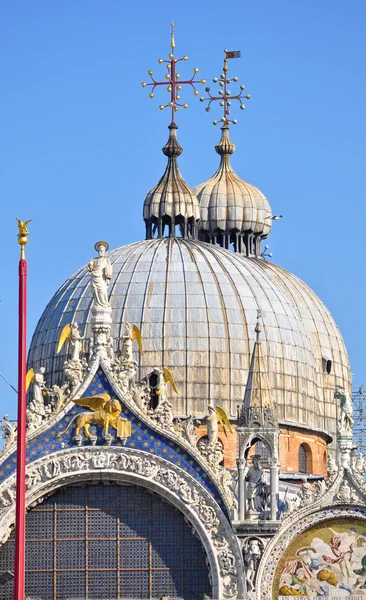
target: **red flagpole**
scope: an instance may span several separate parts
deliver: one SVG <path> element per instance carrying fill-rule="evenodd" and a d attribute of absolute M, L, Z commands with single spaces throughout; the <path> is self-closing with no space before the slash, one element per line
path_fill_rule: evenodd
<path fill-rule="evenodd" d="M 28 240 L 27 235 L 28 234 L 27 225 L 29 221 L 25 222 L 18 220 L 19 233 L 18 234 L 18 242 L 21 246 L 21 254 L 19 264 L 19 318 L 18 341 L 18 410 L 17 433 L 17 467 L 16 490 L 16 520 L 15 561 L 14 600 L 24 600 L 25 594 L 25 486 L 26 464 L 26 310 L 27 290 L 26 286 L 27 280 L 27 265 L 24 248 Z"/>

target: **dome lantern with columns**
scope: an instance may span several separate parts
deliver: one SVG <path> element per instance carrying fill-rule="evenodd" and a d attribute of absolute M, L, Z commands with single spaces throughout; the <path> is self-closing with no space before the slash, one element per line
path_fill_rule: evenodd
<path fill-rule="evenodd" d="M 200 213 L 199 238 L 203 241 L 219 245 L 228 249 L 232 246 L 235 252 L 243 253 L 249 256 L 260 256 L 260 240 L 267 238 L 270 232 L 272 223 L 272 214 L 268 200 L 259 189 L 241 179 L 232 168 L 230 157 L 235 152 L 235 146 L 229 138 L 229 127 L 225 124 L 222 128 L 222 134 L 220 142 L 214 148 L 221 158 L 219 167 L 215 174 L 207 181 L 195 187 L 194 191 L 200 201 Z"/>
<path fill-rule="evenodd" d="M 162 150 L 168 158 L 168 163 L 165 171 L 158 184 L 151 189 L 145 198 L 143 212 L 146 230 L 146 239 L 159 238 L 164 237 L 165 227 L 168 227 L 168 236 L 175 237 L 176 226 L 179 226 L 182 237 L 195 239 L 197 235 L 197 225 L 200 215 L 199 202 L 195 194 L 183 179 L 178 166 L 177 158 L 182 154 L 183 150 L 178 141 L 176 135 L 177 126 L 173 121 L 169 127 L 169 140 Z"/>

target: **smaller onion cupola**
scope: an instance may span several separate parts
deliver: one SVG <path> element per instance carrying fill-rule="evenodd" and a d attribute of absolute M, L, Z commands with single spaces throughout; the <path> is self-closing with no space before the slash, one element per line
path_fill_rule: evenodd
<path fill-rule="evenodd" d="M 169 126 L 169 140 L 162 150 L 168 158 L 166 170 L 158 183 L 148 193 L 145 199 L 143 213 L 146 229 L 146 239 L 159 238 L 166 236 L 166 227 L 170 237 L 174 237 L 177 225 L 182 238 L 197 238 L 197 225 L 200 215 L 199 201 L 196 195 L 184 180 L 180 172 L 177 159 L 183 151 L 176 137 L 177 126 L 173 121 Z"/>
<path fill-rule="evenodd" d="M 234 100 L 239 101 L 241 109 L 245 108 L 243 102 L 245 98 L 249 99 L 251 95 L 244 95 L 245 86 L 240 85 L 240 93 L 233 95 L 227 87 L 233 82 L 238 82 L 238 77 L 228 78 L 228 59 L 240 57 L 240 52 L 229 52 L 225 50 L 225 55 L 223 72 L 219 78 L 214 77 L 213 82 L 219 84 L 218 96 L 211 95 L 210 88 L 206 88 L 207 98 L 199 98 L 202 102 L 209 101 L 205 111 L 211 111 L 211 102 L 218 101 L 223 108 L 221 141 L 214 147 L 220 158 L 220 164 L 216 172 L 210 179 L 199 185 L 194 190 L 200 202 L 200 213 L 199 238 L 204 241 L 219 245 L 228 249 L 232 247 L 235 252 L 243 253 L 249 256 L 257 256 L 261 255 L 260 244 L 261 240 L 267 238 L 270 232 L 272 223 L 272 212 L 268 201 L 264 194 L 257 188 L 241 179 L 232 168 L 230 158 L 236 149 L 229 137 L 229 123 L 237 124 L 237 120 L 230 119 L 231 105 Z M 216 126 L 219 121 L 212 121 Z"/>
<path fill-rule="evenodd" d="M 166 170 L 160 180 L 148 193 L 144 202 L 143 215 L 146 228 L 146 239 L 151 239 L 155 237 L 161 238 L 165 236 L 175 237 L 177 227 L 180 235 L 185 238 L 198 238 L 198 223 L 200 215 L 199 202 L 196 195 L 184 180 L 180 172 L 177 159 L 183 151 L 176 137 L 177 127 L 175 120 L 175 114 L 181 107 L 184 109 L 188 108 L 188 104 L 180 102 L 180 95 L 183 86 L 191 87 L 195 96 L 198 96 L 197 84 L 205 84 L 206 80 L 197 78 L 198 68 L 193 69 L 193 77 L 181 79 L 177 71 L 178 63 L 187 61 L 189 57 L 175 58 L 175 46 L 174 23 L 172 25 L 170 52 L 167 60 L 160 58 L 157 63 L 165 65 L 167 72 L 163 81 L 156 81 L 151 70 L 147 71 L 152 82 L 142 83 L 142 87 L 150 87 L 149 97 L 154 98 L 155 89 L 160 86 L 167 86 L 166 90 L 169 94 L 170 100 L 168 104 L 159 106 L 160 110 L 171 109 L 171 123 L 169 127 L 169 140 L 162 150 L 168 159 Z"/>

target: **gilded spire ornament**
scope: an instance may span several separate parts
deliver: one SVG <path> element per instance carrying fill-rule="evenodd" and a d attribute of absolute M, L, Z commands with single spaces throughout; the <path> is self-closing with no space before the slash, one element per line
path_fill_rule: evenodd
<path fill-rule="evenodd" d="M 158 81 L 154 79 L 152 70 L 147 71 L 151 79 L 151 83 L 142 82 L 142 88 L 150 87 L 151 91 L 148 98 L 154 98 L 155 89 L 159 86 L 167 86 L 166 90 L 170 95 L 170 101 L 166 104 L 160 104 L 159 109 L 171 108 L 172 113 L 171 122 L 175 123 L 175 114 L 180 108 L 187 109 L 189 104 L 180 102 L 180 93 L 184 85 L 192 86 L 194 95 L 198 96 L 199 92 L 196 88 L 196 84 L 204 84 L 207 82 L 203 79 L 200 80 L 196 79 L 198 68 L 193 68 L 193 75 L 191 79 L 181 80 L 180 75 L 177 71 L 177 64 L 182 61 L 187 61 L 189 57 L 185 56 L 179 59 L 175 58 L 175 45 L 174 24 L 172 21 L 171 25 L 172 29 L 171 34 L 171 42 L 170 46 L 171 50 L 168 56 L 168 61 L 161 58 L 158 61 L 159 64 L 165 64 L 167 72 L 165 76 L 165 81 Z"/>
<path fill-rule="evenodd" d="M 30 221 L 32 220 L 23 221 L 19 219 L 17 219 L 18 225 L 18 236 L 17 234 L 18 242 L 21 247 L 21 259 L 24 260 L 25 258 L 25 246 L 28 242 L 28 238 L 29 232 L 27 228 L 28 223 L 32 222 Z"/>
<path fill-rule="evenodd" d="M 245 99 L 251 99 L 249 94 L 244 95 L 245 86 L 240 84 L 240 91 L 237 95 L 232 95 L 231 90 L 227 87 L 233 82 L 237 83 L 239 79 L 238 77 L 228 78 L 228 60 L 234 58 L 240 58 L 240 51 L 228 51 L 224 49 L 225 55 L 223 68 L 223 72 L 218 79 L 218 77 L 213 78 L 214 84 L 219 83 L 219 88 L 217 96 L 211 94 L 210 88 L 206 86 L 205 90 L 208 94 L 208 97 L 201 97 L 200 102 L 209 102 L 205 111 L 210 112 L 212 102 L 218 101 L 223 110 L 223 115 L 220 120 L 214 120 L 212 124 L 217 125 L 220 121 L 225 126 L 229 126 L 230 123 L 237 124 L 237 119 L 230 119 L 232 101 L 236 100 L 240 103 L 240 107 L 243 111 L 245 108 L 243 101 Z"/>

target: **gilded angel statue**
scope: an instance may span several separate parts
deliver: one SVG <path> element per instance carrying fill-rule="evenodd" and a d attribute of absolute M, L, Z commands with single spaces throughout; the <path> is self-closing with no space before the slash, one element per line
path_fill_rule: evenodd
<path fill-rule="evenodd" d="M 66 324 L 62 330 L 57 349 L 57 354 L 61 351 L 65 342 L 70 342 L 73 349 L 71 359 L 73 361 L 79 361 L 81 354 L 84 350 L 83 342 L 86 336 L 81 336 L 77 322 L 72 324 Z"/>
<path fill-rule="evenodd" d="M 209 414 L 207 415 L 206 420 L 207 429 L 208 443 L 214 447 L 218 441 L 218 433 L 219 425 L 221 425 L 224 433 L 227 438 L 227 428 L 232 434 L 233 431 L 227 414 L 224 409 L 218 406 L 216 408 L 212 405 L 208 405 Z"/>
<path fill-rule="evenodd" d="M 140 330 L 137 325 L 130 326 L 132 325 L 130 323 L 126 323 L 125 330 L 122 339 L 123 344 L 121 354 L 122 361 L 129 362 L 133 362 L 133 353 L 132 351 L 133 341 L 136 341 L 138 345 L 140 353 L 143 354 L 142 338 Z"/>

